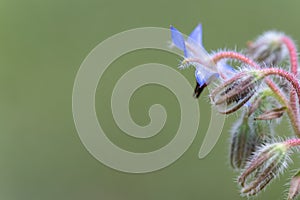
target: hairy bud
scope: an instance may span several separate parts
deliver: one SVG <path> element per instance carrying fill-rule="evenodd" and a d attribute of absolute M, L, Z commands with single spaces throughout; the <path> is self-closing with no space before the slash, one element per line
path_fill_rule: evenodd
<path fill-rule="evenodd" d="M 245 104 L 255 93 L 258 89 L 261 83 L 261 79 L 253 74 L 245 72 L 246 73 L 240 73 L 236 75 L 218 87 L 213 91 L 212 92 L 210 96 L 213 103 L 217 108 L 220 113 L 224 114 L 228 114 L 233 112 L 237 110 Z"/>
<path fill-rule="evenodd" d="M 238 179 L 238 181 L 242 187 L 242 194 L 250 196 L 258 193 L 287 167 L 288 162 L 290 158 L 289 157 L 290 152 L 289 149 L 290 146 L 286 143 L 282 142 L 267 144 L 257 150 L 252 159 L 248 162 L 247 166 L 243 172 Z"/>
<path fill-rule="evenodd" d="M 241 117 L 234 125 L 231 132 L 231 143 L 230 156 L 231 164 L 233 168 L 238 169 L 244 168 L 247 163 L 258 146 L 260 146 L 266 142 L 273 135 L 273 131 L 270 124 L 264 121 L 253 121 L 253 117 L 249 117 L 248 113 L 244 112 Z"/>
<path fill-rule="evenodd" d="M 230 156 L 231 166 L 235 169 L 239 169 L 243 168 L 254 150 L 256 145 L 256 140 L 255 133 L 252 132 L 250 127 L 248 121 L 249 118 L 245 116 L 245 113 L 244 116 L 237 120 L 237 121 L 234 125 L 231 132 L 231 143 Z"/>
<path fill-rule="evenodd" d="M 277 65 L 281 63 L 282 61 L 288 57 L 288 50 L 282 41 L 283 33 L 281 33 L 273 31 L 270 31 L 265 33 L 260 36 L 253 42 L 249 42 L 248 44 L 248 48 L 246 51 L 247 55 L 255 61 L 264 63 L 269 66 L 270 65 Z"/>
<path fill-rule="evenodd" d="M 300 169 L 293 177 L 291 180 L 290 185 L 289 193 L 288 196 L 288 200 L 293 200 L 299 195 L 300 189 Z"/>
<path fill-rule="evenodd" d="M 256 120 L 270 120 L 279 118 L 283 115 L 286 110 L 286 107 L 280 107 L 282 108 L 277 108 L 267 111 L 266 111 L 260 115 L 254 118 Z"/>

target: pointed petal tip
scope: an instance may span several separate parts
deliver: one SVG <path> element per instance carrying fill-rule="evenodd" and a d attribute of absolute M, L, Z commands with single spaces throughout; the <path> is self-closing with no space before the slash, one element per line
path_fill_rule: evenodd
<path fill-rule="evenodd" d="M 202 40 L 202 25 L 200 24 L 198 24 L 194 29 L 189 36 L 188 41 L 195 44 L 200 46 L 203 47 Z"/>
<path fill-rule="evenodd" d="M 202 28 L 202 24 L 201 23 L 197 23 L 199 24 L 195 27 Z"/>
<path fill-rule="evenodd" d="M 175 45 L 178 48 L 183 51 L 185 56 L 187 56 L 187 51 L 185 45 L 185 41 L 183 36 L 181 32 L 171 25 L 170 27 L 171 33 L 172 41 Z"/>

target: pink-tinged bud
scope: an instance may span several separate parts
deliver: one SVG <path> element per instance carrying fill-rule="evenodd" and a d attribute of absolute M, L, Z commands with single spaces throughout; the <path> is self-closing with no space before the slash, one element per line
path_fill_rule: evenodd
<path fill-rule="evenodd" d="M 288 196 L 288 200 L 293 200 L 299 195 L 300 189 L 300 171 L 298 171 L 293 177 L 290 182 L 290 187 Z"/>
<path fill-rule="evenodd" d="M 279 118 L 283 115 L 286 110 L 286 107 L 280 107 L 282 108 L 277 108 L 267 111 L 266 111 L 260 115 L 254 118 L 256 120 L 270 120 Z"/>
<path fill-rule="evenodd" d="M 239 169 L 244 168 L 256 149 L 270 139 L 273 134 L 273 131 L 270 124 L 263 121 L 253 121 L 253 117 L 248 117 L 248 113 L 243 113 L 243 115 L 234 125 L 231 132 L 231 143 L 230 156 L 231 164 L 234 169 Z"/>
<path fill-rule="evenodd" d="M 212 102 L 217 108 L 218 111 L 223 114 L 228 114 L 233 112 L 237 110 L 245 104 L 255 93 L 258 89 L 261 83 L 261 78 L 250 72 L 241 72 L 215 89 L 210 95 Z"/>
<path fill-rule="evenodd" d="M 288 50 L 282 40 L 283 35 L 285 34 L 273 31 L 270 31 L 265 33 L 260 36 L 253 42 L 249 42 L 248 44 L 247 55 L 254 60 L 258 62 L 265 63 L 267 66 L 272 65 L 277 65 L 281 63 L 282 61 L 288 57 Z"/>
<path fill-rule="evenodd" d="M 267 144 L 257 150 L 252 159 L 248 162 L 247 166 L 238 179 L 238 181 L 242 187 L 241 193 L 244 195 L 251 196 L 256 194 L 261 191 L 277 176 L 284 171 L 287 166 L 290 159 L 289 157 L 290 151 L 289 152 L 290 147 L 287 143 L 283 142 L 279 142 L 277 143 Z"/>
<path fill-rule="evenodd" d="M 235 169 L 240 169 L 244 167 L 251 155 L 255 149 L 257 141 L 256 135 L 252 132 L 250 127 L 248 121 L 249 118 L 245 116 L 245 113 L 244 116 L 237 120 L 237 121 L 234 125 L 231 132 L 231 143 L 230 156 L 231 166 Z"/>

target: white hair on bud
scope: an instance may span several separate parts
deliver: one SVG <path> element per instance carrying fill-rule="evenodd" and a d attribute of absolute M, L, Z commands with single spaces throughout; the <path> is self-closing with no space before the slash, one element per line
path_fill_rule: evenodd
<path fill-rule="evenodd" d="M 292 161 L 290 155 L 292 152 L 288 146 L 284 153 L 283 157 L 275 153 L 269 157 L 264 161 L 260 164 L 252 171 L 249 172 L 242 178 L 244 184 L 247 179 L 250 179 L 250 183 L 246 184 L 241 190 L 242 196 L 253 196 L 266 189 L 270 182 L 279 177 L 285 170 Z M 252 167 L 253 163 L 257 159 L 262 156 L 262 153 L 267 153 L 268 151 L 272 151 L 272 146 L 277 145 L 285 145 L 283 139 L 279 138 L 275 139 L 274 138 L 269 140 L 270 142 L 261 145 L 253 155 L 251 160 L 247 164 L 245 170 Z M 260 177 L 258 173 L 262 173 Z M 260 178 L 264 177 L 264 179 Z"/>
<path fill-rule="evenodd" d="M 284 33 L 276 31 L 268 31 L 257 37 L 257 39 L 253 42 L 249 44 L 246 53 L 249 56 L 253 59 L 259 62 L 263 62 L 269 65 L 275 64 L 276 65 L 288 58 L 289 53 L 287 48 L 285 44 L 284 44 L 281 39 L 286 35 Z"/>

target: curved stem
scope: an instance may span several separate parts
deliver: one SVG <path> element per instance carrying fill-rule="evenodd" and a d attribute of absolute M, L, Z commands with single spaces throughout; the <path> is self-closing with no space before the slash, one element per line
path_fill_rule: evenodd
<path fill-rule="evenodd" d="M 266 76 L 273 75 L 277 75 L 282 77 L 289 81 L 292 85 L 295 90 L 299 100 L 298 104 L 299 103 L 300 105 L 300 85 L 296 77 L 292 74 L 284 70 L 277 68 L 267 68 L 259 70 L 262 71 L 265 77 Z"/>
<path fill-rule="evenodd" d="M 284 78 L 291 83 L 291 84 L 296 92 L 296 93 L 298 97 L 298 106 L 300 103 L 300 85 L 298 81 L 294 75 L 284 70 L 276 68 L 268 68 L 264 69 L 261 69 L 261 70 L 264 74 L 264 76 L 275 75 L 280 76 Z M 290 117 L 292 125 L 293 125 L 294 129 L 300 130 L 300 124 L 298 118 L 298 115 L 296 115 L 296 114 L 290 104 L 289 103 L 287 109 L 289 110 L 287 111 L 289 116 L 297 116 L 297 117 L 297 118 Z M 300 132 L 299 131 L 295 131 L 298 136 L 300 136 Z"/>
<path fill-rule="evenodd" d="M 300 144 L 300 139 L 298 138 L 292 138 L 294 139 L 289 139 L 283 142 L 286 144 L 290 147 L 299 146 Z"/>
<path fill-rule="evenodd" d="M 287 48 L 289 52 L 290 61 L 291 69 L 291 73 L 292 73 L 296 76 L 297 76 L 298 70 L 298 61 L 297 50 L 296 46 L 293 41 L 292 39 L 287 36 L 283 36 L 281 40 L 285 45 Z M 295 92 L 296 91 L 292 90 L 290 92 L 290 102 L 291 106 L 293 109 L 296 115 L 298 115 L 298 107 L 296 103 L 296 97 Z"/>
<path fill-rule="evenodd" d="M 247 64 L 255 68 L 256 69 L 260 69 L 261 67 L 255 62 L 249 58 L 239 53 L 232 51 L 227 51 L 223 52 L 220 52 L 215 54 L 212 58 L 213 62 L 217 63 L 218 62 L 223 59 L 234 59 Z"/>
<path fill-rule="evenodd" d="M 295 113 L 293 109 L 289 103 L 288 100 L 282 92 L 273 81 L 267 78 L 265 80 L 267 84 L 274 93 L 281 104 L 283 104 L 286 108 L 287 106 L 287 113 L 290 119 L 295 133 L 299 136 L 300 136 L 300 127 L 299 116 Z M 260 69 L 260 66 L 255 62 L 249 58 L 239 53 L 231 51 L 226 51 L 228 52 L 220 52 L 214 55 L 212 59 L 214 63 L 216 63 L 223 59 L 234 59 L 247 64 L 251 66 L 256 69 Z"/>
<path fill-rule="evenodd" d="M 296 46 L 292 40 L 292 39 L 286 36 L 283 36 L 282 38 L 282 42 L 284 43 L 287 48 L 289 52 L 290 61 L 291 67 L 291 72 L 295 75 L 297 75 L 298 67 L 298 59 Z"/>

